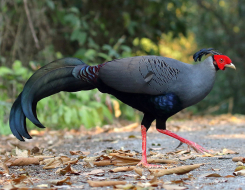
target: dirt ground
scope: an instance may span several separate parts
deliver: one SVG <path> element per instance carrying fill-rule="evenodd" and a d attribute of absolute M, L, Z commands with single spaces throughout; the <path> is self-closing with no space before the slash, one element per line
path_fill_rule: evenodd
<path fill-rule="evenodd" d="M 231 158 L 238 157 L 245 157 L 245 135 L 244 131 L 245 123 L 245 116 L 222 115 L 216 117 L 206 116 L 205 118 L 199 117 L 193 117 L 189 120 L 172 120 L 168 122 L 168 129 L 189 140 L 193 141 L 211 151 L 212 154 L 200 154 L 193 151 L 187 152 L 187 145 L 183 145 L 177 150 L 175 150 L 179 143 L 177 140 L 162 134 L 156 132 L 155 127 L 152 126 L 147 135 L 147 148 L 148 158 L 159 159 L 165 159 L 178 162 L 170 164 L 162 164 L 165 170 L 179 167 L 197 164 L 202 164 L 201 166 L 182 175 L 172 174 L 154 178 L 155 174 L 147 169 L 143 169 L 143 175 L 139 175 L 140 166 L 135 168 L 130 171 L 120 172 L 113 172 L 112 170 L 121 166 L 128 162 L 126 157 L 133 158 L 141 158 L 141 143 L 140 126 L 136 124 L 115 128 L 112 126 L 107 126 L 90 131 L 74 131 L 30 131 L 34 138 L 25 142 L 19 142 L 12 136 L 0 137 L 0 187 L 3 189 L 15 189 L 27 187 L 35 189 L 128 189 L 202 189 L 206 190 L 213 189 L 245 189 L 245 176 L 235 176 L 234 172 L 238 165 L 242 166 L 242 162 L 233 162 Z M 109 181 L 122 182 L 121 185 L 98 187 L 92 187 L 94 184 L 88 181 L 99 181 L 103 183 Z M 38 162 L 34 165 L 27 162 L 28 158 L 39 158 Z M 114 163 L 114 165 L 97 166 L 95 162 L 104 163 Z M 55 160 L 57 158 L 58 161 L 53 163 L 51 159 Z M 23 159 L 20 163 L 15 160 Z M 213 177 L 208 177 L 211 173 Z M 118 161 L 119 157 L 123 160 Z"/>

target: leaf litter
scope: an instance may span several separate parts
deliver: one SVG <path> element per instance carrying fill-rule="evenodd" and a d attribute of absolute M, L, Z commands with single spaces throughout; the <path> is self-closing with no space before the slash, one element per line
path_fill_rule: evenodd
<path fill-rule="evenodd" d="M 224 149 L 221 151 L 203 155 L 197 154 L 191 151 L 181 150 L 165 153 L 163 153 L 164 148 L 160 147 L 155 147 L 151 148 L 148 157 L 149 163 L 158 163 L 163 164 L 163 169 L 147 169 L 136 166 L 142 155 L 137 152 L 122 149 L 118 150 L 104 149 L 99 155 L 93 154 L 87 151 L 76 150 L 71 150 L 65 155 L 57 155 L 55 146 L 61 141 L 48 137 L 44 137 L 45 135 L 35 132 L 36 136 L 42 137 L 44 141 L 49 142 L 46 147 L 40 146 L 43 143 L 24 144 L 12 141 L 12 137 L 8 139 L 9 143 L 5 146 L 9 146 L 0 154 L 0 171 L 1 181 L 4 182 L 2 187 L 10 189 L 30 188 L 35 189 L 41 188 L 54 189 L 58 186 L 69 187 L 75 187 L 74 176 L 84 176 L 86 180 L 80 182 L 87 183 L 92 187 L 99 187 L 112 186 L 116 189 L 142 188 L 146 188 L 150 189 L 156 187 L 161 187 L 167 189 L 186 189 L 186 180 L 192 181 L 196 178 L 189 177 L 185 177 L 179 180 L 163 181 L 161 176 L 168 175 L 185 175 L 194 170 L 198 169 L 202 164 L 185 165 L 185 162 L 200 158 L 211 157 L 221 158 L 227 155 L 237 154 L 237 152 L 229 149 Z M 53 180 L 45 180 L 34 176 L 30 176 L 27 168 L 32 165 L 43 167 L 40 171 L 45 173 L 50 172 L 54 175 L 60 176 L 59 180 L 52 176 Z M 243 168 L 223 177 L 216 173 L 207 174 L 205 177 L 210 178 L 233 178 L 239 175 L 245 175 Z M 234 157 L 232 161 L 244 163 L 244 157 Z M 127 127 L 135 130 L 137 124 Z M 128 136 L 128 138 L 134 138 L 137 136 Z M 15 170 L 22 175 L 16 175 Z M 157 144 L 151 146 L 162 146 Z M 83 184 L 78 187 L 83 187 Z M 63 135 L 56 135 L 60 137 Z M 207 165 L 210 163 L 204 163 Z M 78 167 L 80 165 L 83 167 Z"/>

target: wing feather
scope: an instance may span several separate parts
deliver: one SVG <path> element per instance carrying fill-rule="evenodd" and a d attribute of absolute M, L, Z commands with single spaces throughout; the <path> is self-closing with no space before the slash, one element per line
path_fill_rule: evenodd
<path fill-rule="evenodd" d="M 145 94 L 158 95 L 167 93 L 173 81 L 177 79 L 180 72 L 179 67 L 183 63 L 176 60 L 164 57 L 156 56 L 140 56 L 136 57 L 119 59 L 108 62 L 101 68 L 99 73 L 99 77 L 106 85 L 119 91 L 131 93 L 141 93 Z"/>

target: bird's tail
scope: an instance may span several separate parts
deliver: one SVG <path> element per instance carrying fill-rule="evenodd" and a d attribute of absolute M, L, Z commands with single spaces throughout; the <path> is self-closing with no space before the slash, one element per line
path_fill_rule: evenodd
<path fill-rule="evenodd" d="M 33 123 L 40 128 L 45 128 L 37 118 L 36 110 L 37 102 L 42 99 L 49 96 L 62 91 L 74 92 L 82 90 L 90 90 L 95 88 L 92 84 L 79 78 L 79 73 L 82 68 L 87 66 L 84 62 L 78 59 L 74 58 L 65 58 L 58 60 L 54 61 L 46 65 L 35 72 L 29 79 L 25 85 L 23 91 L 19 95 L 13 105 L 11 109 L 9 121 L 10 127 L 12 132 L 19 140 L 24 141 L 23 137 L 30 139 L 32 138 L 28 133 L 26 126 L 26 117 Z"/>

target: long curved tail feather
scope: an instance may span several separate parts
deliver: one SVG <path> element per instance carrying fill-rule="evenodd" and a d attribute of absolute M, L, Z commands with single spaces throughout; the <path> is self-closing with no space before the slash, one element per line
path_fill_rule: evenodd
<path fill-rule="evenodd" d="M 24 141 L 24 137 L 30 139 L 31 137 L 28 133 L 26 126 L 26 117 L 33 123 L 40 128 L 44 128 L 41 122 L 37 119 L 36 108 L 38 101 L 44 98 L 52 95 L 61 91 L 75 92 L 82 90 L 90 90 L 96 88 L 93 85 L 79 78 L 79 72 L 82 67 L 87 66 L 85 63 L 78 59 L 74 58 L 64 58 L 52 62 L 48 64 L 41 68 L 32 75 L 25 85 L 23 90 L 14 103 L 11 109 L 10 118 L 9 117 L 10 127 L 12 132 L 19 140 Z"/>

